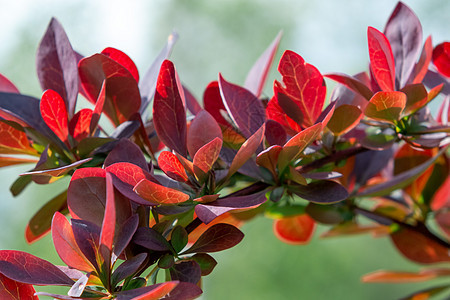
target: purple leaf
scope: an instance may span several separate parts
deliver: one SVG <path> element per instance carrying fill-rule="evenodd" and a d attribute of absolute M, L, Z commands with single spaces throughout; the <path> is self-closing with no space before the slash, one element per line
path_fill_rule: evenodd
<path fill-rule="evenodd" d="M 200 204 L 195 207 L 195 212 L 199 218 L 203 222 L 207 224 L 214 220 L 217 217 L 229 211 L 240 209 L 248 208 L 252 208 L 257 206 L 263 203 L 267 200 L 264 192 L 260 192 L 255 194 L 243 196 L 230 197 L 220 198 L 215 201 L 211 202 L 207 204 Z"/>
<path fill-rule="evenodd" d="M 49 262 L 32 255 L 25 252 L 12 250 L 0 250 L 0 273 L 13 280 L 23 283 L 41 285 L 67 285 L 71 286 L 74 282 L 55 266 Z"/>
<path fill-rule="evenodd" d="M 184 86 L 183 87 L 186 102 L 186 106 L 189 111 L 194 115 L 197 115 L 202 109 L 202 108 L 193 94 Z"/>
<path fill-rule="evenodd" d="M 195 299 L 202 294 L 202 290 L 195 284 L 187 282 L 180 282 L 172 291 L 163 298 L 165 300 L 190 300 Z"/>
<path fill-rule="evenodd" d="M 184 254 L 191 253 L 201 253 L 216 252 L 228 249 L 238 244 L 244 237 L 244 235 L 239 229 L 232 225 L 224 223 L 220 223 L 212 226 L 205 231 L 198 239 L 191 248 L 182 253 Z"/>
<path fill-rule="evenodd" d="M 113 251 L 113 252 L 116 257 L 119 257 L 124 250 L 128 245 L 137 229 L 139 224 L 139 217 L 136 213 L 127 220 L 120 225 L 116 230 L 118 230 L 118 235 L 117 233 Z"/>
<path fill-rule="evenodd" d="M 171 279 L 173 280 L 177 280 L 181 282 L 189 282 L 195 284 L 200 280 L 201 276 L 201 270 L 200 266 L 197 262 L 192 260 L 187 260 L 189 261 L 181 261 L 176 263 L 170 270 Z"/>
<path fill-rule="evenodd" d="M 115 145 L 104 161 L 104 168 L 115 163 L 122 162 L 126 162 L 131 163 L 138 166 L 148 172 L 149 170 L 147 162 L 144 155 L 139 147 L 128 139 L 122 137 Z"/>
<path fill-rule="evenodd" d="M 67 36 L 61 24 L 54 18 L 52 18 L 45 34 L 40 43 L 37 53 L 37 71 L 40 83 L 43 90 L 51 89 L 57 92 L 63 98 L 68 110 L 69 117 L 73 116 L 79 88 L 78 85 L 78 70 L 77 59 Z"/>
<path fill-rule="evenodd" d="M 160 233 L 153 229 L 148 227 L 139 227 L 136 232 L 133 238 L 134 243 L 151 250 L 158 251 L 167 251 L 171 249 L 171 245 L 168 242 Z"/>
<path fill-rule="evenodd" d="M 390 160 L 393 156 L 393 148 L 389 148 L 381 151 L 376 151 L 372 150 L 356 155 L 354 169 L 351 175 L 355 179 L 358 184 L 363 185 L 371 178 L 377 174 L 388 164 Z"/>
<path fill-rule="evenodd" d="M 274 59 L 279 44 L 282 36 L 281 30 L 269 46 L 261 55 L 252 67 L 247 76 L 245 82 L 244 87 L 253 93 L 257 97 L 259 98 L 261 94 L 268 75 L 269 71 Z"/>
<path fill-rule="evenodd" d="M 219 86 L 222 99 L 225 106 L 229 114 L 237 126 L 245 137 L 248 138 L 256 132 L 265 122 L 266 117 L 264 108 L 261 101 L 254 95 L 246 89 L 234 84 L 227 82 L 219 73 Z"/>
<path fill-rule="evenodd" d="M 128 259 L 121 264 L 120 266 L 115 269 L 111 279 L 112 281 L 112 286 L 115 286 L 123 280 L 129 276 L 134 274 L 141 266 L 144 261 L 145 261 L 147 257 L 147 253 L 141 253 L 129 259 Z"/>
<path fill-rule="evenodd" d="M 316 181 L 311 183 L 306 186 L 298 185 L 294 185 L 290 186 L 290 190 L 298 196 L 308 201 L 316 203 L 327 204 L 339 202 L 345 200 L 349 195 L 346 189 L 341 185 L 333 181 L 324 180 L 320 181 Z"/>
<path fill-rule="evenodd" d="M 117 300 L 151 300 L 164 299 L 164 296 L 171 292 L 179 283 L 176 281 L 171 281 L 144 287 L 139 288 L 120 292 L 115 294 Z"/>
<path fill-rule="evenodd" d="M 277 122 L 273 120 L 267 120 L 266 123 L 266 127 L 265 134 L 266 140 L 271 146 L 276 145 L 283 146 L 286 142 L 287 135 L 282 125 Z"/>
<path fill-rule="evenodd" d="M 98 245 L 100 233 L 100 227 L 93 223 L 83 220 L 71 219 L 71 225 L 74 237 L 79 248 L 86 258 L 91 262 L 93 266 L 98 267 L 96 259 L 96 249 L 98 249 Z"/>
<path fill-rule="evenodd" d="M 390 42 L 394 57 L 396 73 L 395 75 L 397 88 L 400 89 L 406 85 L 421 50 L 422 36 L 422 28 L 419 20 L 412 10 L 400 1 L 395 8 L 386 25 L 384 33 Z"/>
<path fill-rule="evenodd" d="M 171 61 L 165 60 L 162 64 L 157 83 L 153 106 L 153 120 L 156 132 L 161 141 L 168 147 L 186 158 L 187 151 L 186 144 L 186 114 L 184 106 L 184 100 L 181 93 L 178 78 L 174 65 Z"/>
<path fill-rule="evenodd" d="M 172 51 L 173 47 L 176 42 L 178 38 L 178 34 L 174 32 L 168 37 L 167 43 L 158 55 L 141 80 L 139 84 L 139 89 L 141 93 L 142 100 L 142 104 L 140 109 L 140 113 L 144 116 L 143 119 L 146 119 L 144 112 L 150 103 L 155 93 L 156 88 L 156 84 L 159 72 L 162 64 L 164 60 L 168 59 Z"/>
<path fill-rule="evenodd" d="M 187 137 L 187 148 L 190 156 L 193 158 L 198 150 L 202 147 L 216 138 L 223 139 L 222 131 L 220 127 L 214 118 L 210 113 L 205 110 L 199 111 L 190 125 Z"/>

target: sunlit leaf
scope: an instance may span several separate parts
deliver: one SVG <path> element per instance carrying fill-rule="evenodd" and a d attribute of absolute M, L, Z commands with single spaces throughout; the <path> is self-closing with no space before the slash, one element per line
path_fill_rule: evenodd
<path fill-rule="evenodd" d="M 432 59 L 432 53 L 433 49 L 431 35 L 430 37 L 429 35 L 424 44 L 419 60 L 415 65 L 409 81 L 414 84 L 422 82 L 428 70 L 428 67 Z"/>
<path fill-rule="evenodd" d="M 186 156 L 187 152 L 186 139 L 186 114 L 184 106 L 184 102 L 179 89 L 181 86 L 177 79 L 177 74 L 174 66 L 171 61 L 165 60 L 162 64 L 157 83 L 153 106 L 153 118 L 155 129 L 160 139 L 166 146 L 180 154 Z"/>
<path fill-rule="evenodd" d="M 365 99 L 370 100 L 373 95 L 373 92 L 362 82 L 356 78 L 353 77 L 345 74 L 337 73 L 330 73 L 332 74 L 328 74 L 324 75 L 324 76 L 333 80 L 343 85 L 349 89 L 359 94 L 365 98 Z"/>
<path fill-rule="evenodd" d="M 166 205 L 182 203 L 188 200 L 190 196 L 184 193 L 174 189 L 162 186 L 151 181 L 146 179 L 143 179 L 137 183 L 133 189 L 138 195 L 149 202 L 154 205 L 162 204 Z"/>
<path fill-rule="evenodd" d="M 136 66 L 129 56 L 127 55 L 123 52 L 117 49 L 111 47 L 107 47 L 100 53 L 104 55 L 115 61 L 127 69 L 132 75 L 136 81 L 137 82 L 139 82 L 139 74 Z"/>
<path fill-rule="evenodd" d="M 343 104 L 343 105 L 337 107 L 334 112 L 330 120 L 326 126 L 336 135 L 341 135 L 349 131 L 359 124 L 361 117 L 363 116 L 361 111 L 357 106 Z"/>
<path fill-rule="evenodd" d="M 426 89 L 423 84 L 419 83 L 420 84 L 414 84 L 408 85 L 400 90 L 407 95 L 407 99 L 404 111 L 403 110 L 403 115 L 409 115 L 415 112 L 423 107 L 428 101 L 428 93 Z"/>
<path fill-rule="evenodd" d="M 138 300 L 158 300 L 162 298 L 168 294 L 178 285 L 178 281 L 171 281 L 144 287 L 139 288 L 120 292 L 116 294 L 116 299 L 119 300 L 131 300 L 129 299 Z"/>
<path fill-rule="evenodd" d="M 433 63 L 436 67 L 440 73 L 447 77 L 450 77 L 450 42 L 443 42 L 435 47 L 433 51 L 432 56 Z"/>
<path fill-rule="evenodd" d="M 24 154 L 37 155 L 37 151 L 33 148 L 31 146 L 27 136 L 23 129 L 18 124 L 6 121 L 7 120 L 0 120 L 0 154 Z"/>
<path fill-rule="evenodd" d="M 41 98 L 40 105 L 40 111 L 43 119 L 48 126 L 58 137 L 61 141 L 66 142 L 68 137 L 68 116 L 65 102 L 58 93 L 52 90 L 46 90 L 43 94 Z"/>
<path fill-rule="evenodd" d="M 78 141 L 80 141 L 90 135 L 90 126 L 92 119 L 93 115 L 93 111 L 90 109 L 86 108 L 77 112 L 70 121 L 69 124 L 69 132 L 74 139 Z"/>
<path fill-rule="evenodd" d="M 208 172 L 209 172 L 218 158 L 220 151 L 222 147 L 222 140 L 216 137 L 198 150 L 195 154 L 193 161 L 194 167 L 194 172 L 200 183 L 202 183 L 206 180 Z"/>
<path fill-rule="evenodd" d="M 395 91 L 395 65 L 394 58 L 390 44 L 388 40 L 385 35 L 376 29 L 369 26 L 367 31 L 369 52 L 370 60 L 370 66 L 373 74 L 378 84 L 382 91 Z"/>
<path fill-rule="evenodd" d="M 32 285 L 15 281 L 5 276 L 0 273 L 0 298 L 4 300 L 19 300 L 23 299 L 36 300 L 40 299 L 34 295 L 36 291 Z"/>
<path fill-rule="evenodd" d="M 407 97 L 405 93 L 401 92 L 393 91 L 395 92 L 378 92 L 372 97 L 367 106 L 364 112 L 366 116 L 375 120 L 392 122 L 397 121 L 400 117 L 404 109 L 407 102 Z"/>
<path fill-rule="evenodd" d="M 162 152 L 161 152 L 158 158 L 158 165 L 165 174 L 171 178 L 177 181 L 184 182 L 186 182 L 188 179 L 186 172 L 183 166 L 177 156 L 172 153 L 168 151 L 164 151 Z"/>

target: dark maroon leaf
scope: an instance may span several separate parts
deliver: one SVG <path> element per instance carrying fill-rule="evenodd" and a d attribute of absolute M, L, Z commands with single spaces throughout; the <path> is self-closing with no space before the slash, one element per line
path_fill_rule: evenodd
<path fill-rule="evenodd" d="M 100 227 L 88 221 L 75 219 L 71 219 L 71 224 L 74 237 L 79 248 L 86 258 L 91 262 L 93 266 L 98 267 L 96 259 L 97 250 L 99 246 Z"/>
<path fill-rule="evenodd" d="M 192 253 L 205 253 L 222 251 L 233 247 L 239 243 L 244 237 L 244 235 L 239 229 L 232 225 L 223 223 L 219 223 L 212 226 L 205 231 L 198 239 L 191 248 L 187 249 L 183 254 Z"/>
<path fill-rule="evenodd" d="M 140 113 L 143 114 L 145 120 L 146 114 L 145 116 L 144 112 L 149 105 L 155 93 L 158 76 L 161 66 L 164 60 L 168 59 L 172 51 L 173 47 L 176 42 L 178 38 L 178 34 L 174 32 L 168 37 L 167 43 L 158 55 L 141 80 L 139 84 L 139 89 L 141 93 L 142 100 L 142 104 L 140 109 Z"/>
<path fill-rule="evenodd" d="M 32 255 L 25 252 L 12 250 L 0 250 L 0 273 L 13 280 L 23 283 L 41 285 L 67 285 L 71 286 L 74 282 L 55 266 L 49 262 Z"/>
<path fill-rule="evenodd" d="M 186 106 L 189 111 L 194 115 L 197 115 L 202 109 L 202 108 L 193 94 L 184 86 L 183 87 L 186 102 Z"/>
<path fill-rule="evenodd" d="M 281 146 L 285 144 L 287 136 L 285 131 L 282 125 L 277 122 L 273 120 L 267 120 L 266 123 L 265 137 L 270 146 L 277 145 Z"/>
<path fill-rule="evenodd" d="M 297 105 L 295 101 L 281 91 L 280 89 L 276 89 L 276 96 L 279 105 L 287 116 L 299 125 L 303 124 L 303 117 L 304 119 L 303 113 L 299 106 Z"/>
<path fill-rule="evenodd" d="M 114 272 L 111 279 L 112 281 L 112 286 L 115 286 L 123 280 L 129 276 L 133 275 L 135 272 L 139 270 L 142 264 L 146 259 L 147 258 L 147 254 L 145 253 L 141 253 L 129 259 L 128 259 L 121 264 Z"/>
<path fill-rule="evenodd" d="M 162 64 L 157 83 L 153 106 L 153 118 L 155 129 L 161 141 L 169 148 L 186 157 L 187 153 L 186 140 L 186 114 L 184 106 L 184 100 L 181 95 L 180 86 L 177 77 L 178 77 L 174 66 L 172 62 L 165 60 Z"/>
<path fill-rule="evenodd" d="M 343 85 L 349 89 L 359 94 L 365 98 L 366 100 L 370 100 L 373 95 L 373 92 L 362 82 L 356 78 L 353 77 L 345 74 L 337 73 L 330 73 L 332 74 L 323 75 Z"/>
<path fill-rule="evenodd" d="M 356 155 L 355 164 L 354 169 L 351 175 L 355 179 L 358 184 L 363 185 L 371 178 L 380 172 L 384 168 L 386 167 L 392 157 L 394 153 L 392 148 L 388 148 L 388 149 L 380 151 L 376 151 L 372 150 L 361 153 Z"/>
<path fill-rule="evenodd" d="M 202 276 L 206 276 L 210 274 L 213 270 L 217 264 L 217 262 L 213 257 L 208 254 L 204 253 L 198 253 L 196 254 L 190 258 L 194 260 L 200 265 L 201 269 L 201 274 Z"/>
<path fill-rule="evenodd" d="M 139 227 L 136 232 L 132 240 L 135 243 L 148 249 L 156 251 L 169 251 L 172 247 L 168 242 L 160 233 L 153 229 L 148 227 Z"/>
<path fill-rule="evenodd" d="M 128 245 L 137 229 L 139 224 L 139 217 L 136 213 L 127 220 L 117 228 L 118 232 L 116 236 L 117 237 L 114 246 L 113 252 L 115 256 L 119 257 L 124 250 Z"/>
<path fill-rule="evenodd" d="M 196 299 L 202 294 L 202 290 L 195 284 L 187 282 L 180 282 L 170 293 L 163 298 L 165 300 L 189 300 Z"/>
<path fill-rule="evenodd" d="M 192 260 L 187 260 L 189 261 L 181 261 L 176 263 L 170 270 L 171 279 L 173 280 L 177 280 L 181 282 L 189 282 L 195 284 L 200 280 L 201 276 L 201 270 L 200 266 L 197 262 Z"/>
<path fill-rule="evenodd" d="M 326 204 L 339 202 L 345 200 L 349 195 L 346 189 L 341 185 L 333 181 L 323 180 L 317 181 L 311 183 L 306 186 L 298 185 L 293 185 L 289 187 L 291 191 L 300 197 L 311 202 L 318 203 Z"/>
<path fill-rule="evenodd" d="M 128 139 L 124 138 L 120 139 L 111 151 L 106 158 L 104 162 L 104 168 L 115 163 L 122 162 L 126 162 L 131 163 L 138 166 L 148 172 L 149 170 L 147 162 L 140 148 L 134 143 Z"/>
<path fill-rule="evenodd" d="M 40 43 L 37 54 L 37 71 L 40 83 L 43 90 L 51 89 L 57 92 L 64 100 L 68 111 L 69 117 L 73 116 L 75 109 L 76 101 L 79 89 L 78 84 L 78 70 L 77 59 L 67 36 L 61 24 L 53 17 L 49 24 L 46 32 Z"/>
<path fill-rule="evenodd" d="M 219 74 L 219 87 L 223 102 L 229 114 L 237 126 L 245 137 L 248 138 L 256 132 L 265 122 L 265 110 L 260 100 L 254 95 L 246 89 L 234 84 L 225 81 L 223 77 Z"/>
<path fill-rule="evenodd" d="M 212 221 L 217 217 L 229 211 L 248 208 L 253 208 L 265 202 L 267 199 L 264 191 L 256 194 L 241 196 L 220 198 L 215 201 L 205 204 L 199 204 L 195 207 L 195 211 L 200 220 L 206 224 L 210 223 Z"/>
<path fill-rule="evenodd" d="M 190 156 L 193 158 L 199 149 L 216 138 L 223 139 L 222 131 L 220 127 L 212 115 L 205 110 L 200 110 L 197 114 L 192 122 L 191 122 L 187 136 L 187 148 Z"/>
<path fill-rule="evenodd" d="M 419 20 L 412 10 L 402 2 L 399 2 L 395 8 L 388 21 L 385 28 L 384 33 L 390 43 L 394 57 L 395 64 L 396 80 L 397 89 L 404 87 L 406 85 L 421 50 L 422 36 L 422 28 Z"/>
<path fill-rule="evenodd" d="M 279 44 L 282 36 L 282 32 L 279 32 L 278 34 L 269 46 L 261 55 L 252 67 L 247 76 L 244 84 L 245 88 L 252 92 L 255 96 L 259 98 L 261 94 L 269 72 L 270 68 L 272 64 Z"/>

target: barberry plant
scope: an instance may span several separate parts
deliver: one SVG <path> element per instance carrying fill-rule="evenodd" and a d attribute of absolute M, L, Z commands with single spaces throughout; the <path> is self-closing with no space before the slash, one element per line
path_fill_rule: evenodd
<path fill-rule="evenodd" d="M 369 69 L 354 75 L 334 73 L 324 75 L 295 52 L 285 50 L 277 66 L 282 79 L 273 83 L 273 95 L 268 99 L 262 96 L 269 70 L 276 56 L 281 34 L 276 37 L 250 70 L 243 86 L 227 81 L 222 74 L 205 88 L 202 101 L 198 101 L 180 81 L 173 63 L 168 58 L 177 38 L 174 33 L 142 79 L 132 60 L 121 50 L 110 48 L 86 57 L 74 51 L 60 23 L 52 19 L 37 51 L 37 72 L 43 91 L 40 99 L 21 94 L 12 82 L 0 74 L 0 166 L 35 164 L 12 184 L 11 193 L 18 196 L 30 183 L 49 184 L 69 175 L 70 185 L 37 211 L 26 226 L 25 238 L 31 244 L 51 231 L 55 249 L 66 266 L 58 266 L 25 252 L 0 249 L 0 295 L 2 299 L 38 299 L 39 295 L 60 299 L 194 299 L 200 295 L 202 277 L 209 275 L 217 264 L 211 253 L 228 249 L 240 243 L 244 236 L 239 227 L 256 216 L 263 215 L 274 220 L 274 233 L 280 240 L 293 245 L 306 244 L 312 237 L 317 223 L 330 226 L 324 237 L 366 233 L 387 237 L 401 254 L 414 262 L 428 266 L 418 273 L 395 271 L 376 271 L 361 278 L 366 282 L 401 282 L 429 280 L 450 275 L 450 194 L 449 127 L 450 115 L 450 41 L 433 46 L 431 36 L 423 40 L 421 24 L 410 8 L 399 2 L 382 31 L 368 27 Z M 33 285 L 61 285 L 69 287 L 67 296 L 35 291 Z M 409 295 L 425 298 L 450 288 L 449 283 Z M 326 78 L 339 83 L 327 101 Z M 427 104 L 440 100 L 437 116 L 431 114 Z M 77 100 L 84 97 L 92 107 L 77 110 Z M 106 116 L 110 131 L 98 121 Z"/>

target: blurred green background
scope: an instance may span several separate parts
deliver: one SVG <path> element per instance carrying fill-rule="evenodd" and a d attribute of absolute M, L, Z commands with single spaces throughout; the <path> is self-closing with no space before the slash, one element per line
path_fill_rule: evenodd
<path fill-rule="evenodd" d="M 396 3 L 392 0 L 367 1 L 355 0 L 292 1 L 186 0 L 121 1 L 117 0 L 101 1 L 8 1 L 0 0 L 0 72 L 12 80 L 24 94 L 40 97 L 41 92 L 35 72 L 35 55 L 38 44 L 52 16 L 56 17 L 63 25 L 74 48 L 84 55 L 88 56 L 110 46 L 124 51 L 135 61 L 142 75 L 163 46 L 168 35 L 174 30 L 181 35 L 172 56 L 181 79 L 197 97 L 201 98 L 204 89 L 209 82 L 217 79 L 219 71 L 229 81 L 242 85 L 248 71 L 254 62 L 281 29 L 284 33 L 276 61 L 286 48 L 297 52 L 322 72 L 341 72 L 352 74 L 366 69 L 368 61 L 366 35 L 367 25 L 382 30 Z M 246 237 L 239 246 L 213 256 L 220 262 L 213 274 L 204 279 L 204 299 L 395 299 L 431 285 L 427 283 L 393 285 L 360 283 L 360 276 L 377 269 L 418 270 L 419 266 L 409 263 L 394 250 L 387 239 L 373 239 L 370 235 L 322 240 L 318 238 L 324 227 L 317 230 L 315 239 L 308 246 L 292 246 L 281 243 L 273 236 L 271 220 L 259 218 L 242 227 Z M 46 201 L 67 187 L 68 180 L 62 180 L 48 186 L 31 185 L 20 197 L 14 198 L 9 194 L 9 186 L 19 174 L 32 166 L 0 168 L 0 249 L 13 249 L 26 251 L 55 263 L 60 263 L 49 236 L 32 245 L 27 245 L 23 237 L 27 221 Z M 415 11 L 422 23 L 425 38 L 432 33 L 434 45 L 449 38 L 450 1 L 438 0 L 408 0 L 404 2 Z M 275 64 L 264 93 L 270 97 L 272 81 L 277 77 Z"/>

